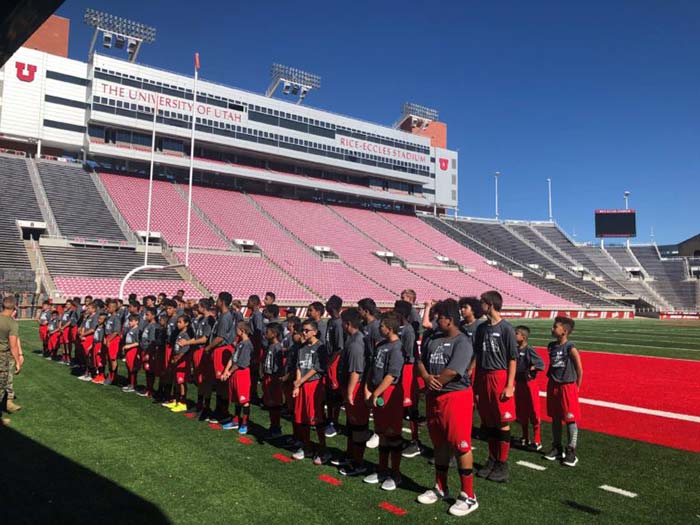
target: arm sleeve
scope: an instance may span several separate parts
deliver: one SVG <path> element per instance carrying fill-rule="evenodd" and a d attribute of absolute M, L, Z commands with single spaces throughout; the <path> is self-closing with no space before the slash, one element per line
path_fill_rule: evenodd
<path fill-rule="evenodd" d="M 364 361 L 364 356 L 365 352 L 364 345 L 356 342 L 350 345 L 348 349 L 349 354 L 348 363 L 348 372 L 363 373 L 365 364 Z"/>
<path fill-rule="evenodd" d="M 13 320 L 11 324 L 10 330 L 8 335 L 11 336 L 19 337 L 19 326 L 17 322 Z"/>

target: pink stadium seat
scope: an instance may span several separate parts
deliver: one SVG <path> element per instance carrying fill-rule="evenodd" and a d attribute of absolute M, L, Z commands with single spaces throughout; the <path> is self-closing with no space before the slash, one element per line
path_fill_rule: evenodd
<path fill-rule="evenodd" d="M 166 242 L 173 246 L 186 246 L 187 212 L 186 200 L 179 194 L 173 184 L 162 181 L 154 181 L 153 186 L 151 230 L 161 233 Z M 133 230 L 146 230 L 147 220 L 148 180 L 103 173 L 99 176 L 122 215 Z M 227 249 L 226 243 L 193 211 L 191 217 L 191 247 Z"/>
<path fill-rule="evenodd" d="M 120 279 L 56 276 L 53 281 L 62 296 L 67 297 L 91 295 L 97 297 L 117 297 L 121 283 Z M 180 289 L 184 289 L 187 298 L 198 298 L 202 295 L 200 291 L 189 283 L 184 281 L 170 280 L 147 280 L 133 279 L 127 282 L 124 294 L 135 293 L 139 296 L 164 292 L 170 296 L 175 294 Z"/>
<path fill-rule="evenodd" d="M 379 301 L 391 301 L 396 297 L 389 291 L 379 286 L 340 261 L 323 260 L 307 246 L 303 245 L 269 219 L 243 193 L 203 187 L 195 187 L 193 191 L 193 200 L 212 222 L 231 240 L 238 238 L 253 240 L 263 251 L 273 261 L 300 282 L 305 284 L 324 299 L 333 294 L 341 294 L 344 300 L 353 302 L 365 297 L 372 297 Z M 277 269 L 270 267 L 271 273 L 279 273 Z"/>
<path fill-rule="evenodd" d="M 240 255 L 234 255 L 203 253 L 190 253 L 190 270 L 196 275 L 200 282 L 215 294 L 221 291 L 228 291 L 235 297 L 245 301 L 249 295 L 254 294 L 262 295 L 268 290 L 273 290 L 277 296 L 278 301 L 308 303 L 318 299 L 308 291 L 271 266 L 269 262 L 260 257 Z M 184 262 L 184 252 L 176 252 L 178 259 Z"/>

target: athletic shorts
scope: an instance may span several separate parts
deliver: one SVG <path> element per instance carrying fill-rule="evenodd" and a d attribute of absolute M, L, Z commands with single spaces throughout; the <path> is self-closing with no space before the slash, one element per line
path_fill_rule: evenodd
<path fill-rule="evenodd" d="M 53 351 L 57 350 L 61 339 L 61 332 L 55 332 L 47 335 L 47 346 L 48 350 Z"/>
<path fill-rule="evenodd" d="M 48 330 L 48 325 L 40 325 L 39 328 L 39 336 L 42 343 L 47 342 Z"/>
<path fill-rule="evenodd" d="M 340 360 L 340 352 L 336 352 L 330 359 L 327 366 L 327 373 L 324 379 L 325 384 L 327 390 L 336 390 L 339 388 L 338 373 L 338 367 Z"/>
<path fill-rule="evenodd" d="M 554 420 L 562 420 L 568 423 L 579 421 L 581 416 L 579 403 L 578 386 L 574 383 L 557 383 L 549 379 L 547 386 L 547 414 Z"/>
<path fill-rule="evenodd" d="M 516 420 L 522 425 L 526 425 L 533 421 L 538 421 L 540 418 L 540 409 L 539 390 L 535 381 L 516 381 L 515 386 Z"/>
<path fill-rule="evenodd" d="M 478 396 L 478 401 L 477 405 L 482 425 L 489 427 L 499 427 L 515 420 L 516 415 L 515 408 L 515 398 L 513 397 L 505 401 L 501 401 L 501 394 L 505 388 L 507 380 L 507 370 L 479 371 L 476 377 L 477 390 L 475 392 Z"/>
<path fill-rule="evenodd" d="M 211 351 L 211 357 L 216 380 L 219 380 L 227 365 L 230 360 L 233 353 L 233 347 L 229 345 L 224 345 L 216 348 Z"/>
<path fill-rule="evenodd" d="M 283 404 L 283 386 L 278 375 L 266 374 L 263 377 L 263 403 L 266 408 L 280 408 Z"/>
<path fill-rule="evenodd" d="M 181 357 L 179 361 L 172 366 L 174 370 L 175 380 L 176 384 L 180 385 L 188 382 L 190 373 L 190 357 L 189 352 Z"/>
<path fill-rule="evenodd" d="M 473 404 L 473 392 L 471 388 L 438 394 L 430 393 L 426 395 L 426 417 L 429 434 L 435 450 L 447 444 L 460 453 L 468 453 L 471 449 L 471 439 Z"/>
<path fill-rule="evenodd" d="M 384 406 L 373 408 L 374 418 L 374 431 L 381 436 L 401 436 L 404 410 L 403 401 L 404 397 L 401 383 L 394 385 L 390 385 L 383 393 L 381 397 L 384 401 Z"/>
<path fill-rule="evenodd" d="M 231 376 L 229 380 L 229 399 L 234 402 L 240 404 L 244 404 L 249 403 L 251 391 L 251 372 L 250 368 L 238 368 Z"/>
<path fill-rule="evenodd" d="M 121 341 L 121 337 L 122 336 L 118 335 L 109 342 L 107 346 L 108 356 L 110 360 L 114 361 L 117 359 L 119 351 Z"/>
<path fill-rule="evenodd" d="M 103 342 L 94 342 L 92 352 L 92 360 L 94 368 L 101 368 L 103 364 L 103 356 L 104 348 Z"/>
<path fill-rule="evenodd" d="M 141 353 L 138 347 L 135 347 L 125 351 L 125 356 L 126 364 L 128 371 L 132 373 L 138 371 L 141 365 Z"/>
<path fill-rule="evenodd" d="M 414 363 L 405 363 L 403 366 L 402 376 L 401 378 L 402 390 L 404 394 L 403 399 L 403 407 L 409 407 L 413 405 L 413 394 L 414 388 L 413 384 L 414 380 Z"/>
<path fill-rule="evenodd" d="M 92 335 L 89 335 L 84 338 L 81 342 L 83 353 L 87 362 L 87 358 L 89 358 L 91 349 L 92 349 L 94 338 Z"/>
<path fill-rule="evenodd" d="M 369 408 L 364 397 L 364 384 L 360 381 L 355 387 L 353 394 L 353 404 L 345 403 L 346 415 L 348 423 L 357 426 L 364 426 L 368 425 L 369 419 Z"/>
<path fill-rule="evenodd" d="M 60 335 L 60 343 L 65 344 L 69 344 L 73 341 L 72 336 L 72 331 L 71 327 L 66 327 L 61 330 Z"/>
<path fill-rule="evenodd" d="M 324 410 L 325 394 L 325 389 L 321 381 L 316 380 L 314 381 L 308 381 L 301 385 L 298 396 L 295 398 L 294 417 L 294 423 L 301 424 L 317 425 L 325 422 Z"/>

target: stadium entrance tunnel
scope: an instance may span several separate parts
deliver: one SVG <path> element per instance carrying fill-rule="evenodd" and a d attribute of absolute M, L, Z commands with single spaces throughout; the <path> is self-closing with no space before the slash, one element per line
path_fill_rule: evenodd
<path fill-rule="evenodd" d="M 2 493 L 4 523 L 86 523 L 94 521 L 97 517 L 106 523 L 135 523 L 166 524 L 171 522 L 158 507 L 124 488 L 14 430 L 10 427 L 0 427 L 0 445 L 5 452 L 4 459 Z"/>

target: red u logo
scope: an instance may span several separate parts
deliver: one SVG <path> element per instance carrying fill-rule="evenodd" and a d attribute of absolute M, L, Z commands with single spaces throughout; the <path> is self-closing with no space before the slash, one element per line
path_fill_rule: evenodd
<path fill-rule="evenodd" d="M 37 71 L 37 66 L 23 63 L 24 62 L 16 62 L 16 70 L 17 78 L 22 81 L 27 82 L 31 82 L 34 80 L 36 71 Z"/>

